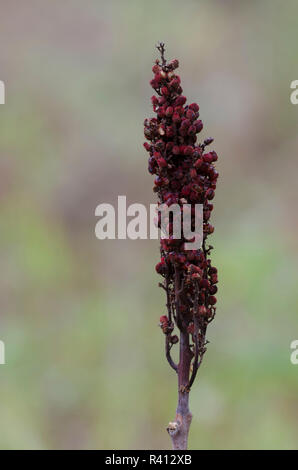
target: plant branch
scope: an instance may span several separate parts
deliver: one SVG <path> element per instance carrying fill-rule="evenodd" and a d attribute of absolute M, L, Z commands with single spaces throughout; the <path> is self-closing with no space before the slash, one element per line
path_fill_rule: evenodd
<path fill-rule="evenodd" d="M 164 56 L 165 50 L 165 44 L 163 42 L 159 42 L 157 46 L 156 47 L 159 51 L 161 55 L 162 65 L 163 66 L 167 65 L 166 64 L 166 60 Z"/>
<path fill-rule="evenodd" d="M 170 353 L 172 346 L 170 342 L 170 334 L 167 334 L 165 338 L 165 347 L 166 357 L 169 364 L 175 371 L 177 374 L 178 370 L 178 365 L 176 364 L 172 358 Z"/>
<path fill-rule="evenodd" d="M 191 351 L 189 343 L 189 335 L 187 331 L 181 331 L 180 336 L 180 358 L 178 368 L 178 405 L 177 407 L 175 421 L 169 423 L 167 430 L 171 438 L 173 449 L 179 450 L 183 450 L 187 449 L 187 446 L 189 430 L 192 418 L 192 415 L 189 409 L 189 394 L 187 388 L 191 361 L 193 354 Z"/>
<path fill-rule="evenodd" d="M 198 299 L 199 291 L 198 284 L 196 281 L 195 286 L 195 299 L 193 309 L 194 335 L 193 333 L 194 343 L 194 357 L 191 376 L 187 386 L 188 391 L 189 391 L 196 377 L 199 366 L 201 362 L 202 361 L 198 362 L 199 358 L 199 354 L 200 352 L 198 336 L 199 332 L 198 315 L 197 309 L 198 311 Z"/>

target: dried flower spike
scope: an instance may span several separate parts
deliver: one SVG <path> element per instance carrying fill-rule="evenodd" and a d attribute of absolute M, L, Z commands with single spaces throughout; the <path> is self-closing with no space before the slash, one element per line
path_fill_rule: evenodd
<path fill-rule="evenodd" d="M 161 285 L 166 292 L 167 304 L 167 313 L 160 318 L 160 326 L 165 337 L 165 348 L 167 360 L 178 376 L 178 404 L 175 423 L 168 426 L 174 449 L 186 449 L 189 429 L 192 417 L 188 407 L 189 393 L 206 350 L 206 332 L 208 324 L 214 319 L 217 287 L 217 269 L 211 265 L 210 254 L 213 247 L 207 244 L 207 237 L 214 232 L 214 228 L 209 222 L 213 206 L 210 202 L 214 197 L 218 175 L 214 165 L 218 158 L 217 153 L 213 151 L 205 153 L 205 148 L 213 142 L 212 138 L 205 139 L 202 144 L 197 142 L 197 135 L 203 130 L 203 124 L 199 117 L 199 105 L 195 103 L 187 104 L 186 97 L 182 95 L 181 81 L 176 71 L 180 63 L 175 59 L 168 63 L 165 57 L 165 48 L 163 43 L 159 43 L 157 47 L 161 56 L 161 61 L 157 59 L 153 69 L 154 76 L 150 83 L 156 94 L 152 98 L 152 104 L 156 117 L 144 121 L 144 133 L 147 140 L 143 147 L 149 152 L 148 171 L 155 176 L 153 191 L 157 193 L 160 204 L 179 204 L 183 214 L 183 204 L 203 204 L 203 241 L 201 249 L 190 251 L 185 250 L 185 239 L 182 233 L 182 238 L 177 240 L 172 238 L 161 240 L 161 260 L 156 266 L 156 271 L 165 279 Z M 179 364 L 175 363 L 171 355 L 171 348 L 179 342 Z M 175 327 L 179 331 L 179 337 L 172 334 Z"/>

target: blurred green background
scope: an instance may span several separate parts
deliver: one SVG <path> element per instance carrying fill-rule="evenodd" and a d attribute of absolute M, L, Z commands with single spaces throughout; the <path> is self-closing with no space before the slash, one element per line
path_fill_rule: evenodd
<path fill-rule="evenodd" d="M 298 32 L 298 3 L 293 0 L 234 1 L 230 0 L 147 1 L 1 0 L 0 57 L 0 78 L 6 84 L 6 104 L 0 107 L 0 179 L 1 229 L 0 338 L 6 345 L 6 365 L 0 366 L 0 449 L 161 449 L 171 447 L 165 428 L 176 412 L 176 376 L 165 361 L 163 337 L 157 325 L 166 303 L 154 267 L 158 259 L 158 241 L 100 241 L 95 238 L 95 207 L 102 202 L 115 203 L 118 195 L 126 194 L 128 202 L 155 203 L 152 178 L 147 172 L 147 155 L 143 148 L 143 119 L 152 115 L 149 83 L 157 40 L 166 41 L 168 58 L 179 58 L 183 90 L 190 101 L 199 101 L 204 126 L 203 137 L 214 136 L 220 174 L 213 220 L 216 230 L 212 238 L 214 262 L 220 275 L 217 316 L 209 331 L 210 345 L 190 397 L 193 416 L 190 449 L 297 449 L 298 393 L 298 367 L 290 363 L 290 342 L 298 337 L 298 254 L 297 189 L 298 107 L 290 103 L 290 83 L 298 77 L 297 46 Z"/>

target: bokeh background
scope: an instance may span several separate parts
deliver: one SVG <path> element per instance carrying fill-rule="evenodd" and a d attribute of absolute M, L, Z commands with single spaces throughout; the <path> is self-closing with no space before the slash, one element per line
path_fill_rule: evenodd
<path fill-rule="evenodd" d="M 1 0 L 0 57 L 0 78 L 6 84 L 6 104 L 0 107 L 0 231 L 1 235 L 0 338 L 6 345 L 6 365 L 0 366 L 0 449 L 161 449 L 171 447 L 164 426 L 174 417 L 176 404 L 176 377 L 164 358 L 163 338 L 157 323 L 166 306 L 154 267 L 158 259 L 158 241 L 98 241 L 95 236 L 95 207 L 102 202 L 116 203 L 118 195 L 126 195 L 128 203 L 155 203 L 152 178 L 147 172 L 147 155 L 143 148 L 143 119 L 152 115 L 149 83 L 157 40 L 166 41 L 168 58 L 179 58 L 183 89 L 190 101 L 199 101 L 204 126 L 203 137 L 214 136 L 220 174 L 213 218 L 216 230 L 212 240 L 220 278 L 217 317 L 209 329 L 210 345 L 190 397 L 193 416 L 190 449 L 297 449 L 298 393 L 298 367 L 290 363 L 290 342 L 298 337 L 298 256 L 297 189 L 298 107 L 290 103 L 290 83 L 298 77 L 297 45 L 298 33 L 298 3 L 294 0 L 233 1 L 229 0 L 178 1 L 22 0 Z"/>

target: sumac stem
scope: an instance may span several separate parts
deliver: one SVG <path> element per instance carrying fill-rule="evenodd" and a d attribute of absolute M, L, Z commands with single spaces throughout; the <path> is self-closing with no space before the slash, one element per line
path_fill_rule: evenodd
<path fill-rule="evenodd" d="M 167 429 L 172 441 L 173 449 L 187 449 L 187 446 L 189 430 L 192 418 L 192 415 L 189 409 L 189 393 L 188 386 L 191 362 L 193 354 L 190 348 L 189 339 L 189 333 L 180 331 L 180 358 L 178 366 L 178 402 L 175 420 L 174 422 L 170 422 Z"/>

